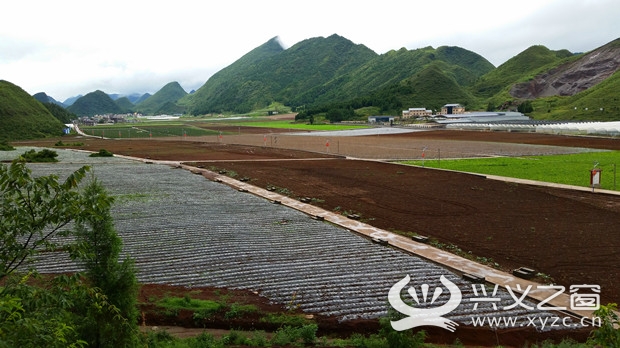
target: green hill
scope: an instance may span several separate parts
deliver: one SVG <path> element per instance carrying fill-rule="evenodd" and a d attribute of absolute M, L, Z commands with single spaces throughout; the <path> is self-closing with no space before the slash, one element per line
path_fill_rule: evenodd
<path fill-rule="evenodd" d="M 138 98 L 138 99 L 133 102 L 134 105 L 138 105 L 139 104 L 151 96 L 151 94 L 150 93 L 146 93 L 142 95 Z"/>
<path fill-rule="evenodd" d="M 76 115 L 66 110 L 63 104 L 50 97 L 44 92 L 40 92 L 33 95 L 33 97 L 44 105 L 49 111 L 52 115 L 64 124 L 70 123 L 78 117 Z"/>
<path fill-rule="evenodd" d="M 466 107 L 476 104 L 476 98 L 469 93 L 466 89 L 459 84 L 453 75 L 447 72 L 447 64 L 443 62 L 434 62 L 425 67 L 422 71 L 396 84 L 385 89 L 381 94 L 388 95 L 393 95 L 399 100 L 403 107 L 403 110 L 412 107 L 423 107 L 433 110 L 438 110 L 444 105 L 448 103 L 458 103 Z"/>
<path fill-rule="evenodd" d="M 193 93 L 179 100 L 178 104 L 188 107 L 188 112 L 195 115 L 232 110 L 244 110 L 241 112 L 248 112 L 248 107 L 244 105 L 252 102 L 245 102 L 246 97 L 244 95 L 234 96 L 235 92 L 245 92 L 253 82 L 244 82 L 246 76 L 251 68 L 264 60 L 280 53 L 283 49 L 279 42 L 278 38 L 274 37 L 264 44 L 252 50 L 227 67 L 219 71 L 209 78 L 206 83 Z M 226 84 L 230 80 L 230 86 Z"/>
<path fill-rule="evenodd" d="M 19 87 L 5 80 L 0 80 L 0 139 L 10 140 L 17 140 L 41 138 L 51 136 L 60 136 L 64 127 L 63 123 L 57 119 L 37 100 Z"/>
<path fill-rule="evenodd" d="M 437 48 L 435 54 L 437 59 L 445 62 L 451 65 L 466 68 L 468 72 L 464 75 L 455 74 L 458 84 L 467 86 L 476 81 L 477 78 L 486 74 L 494 70 L 496 68 L 487 59 L 476 53 L 456 46 L 442 46 Z M 468 78 L 468 76 L 475 77 L 475 79 Z"/>
<path fill-rule="evenodd" d="M 332 121 L 330 110 L 341 110 L 337 114 L 339 120 L 356 119 L 364 118 L 371 115 L 400 115 L 402 110 L 412 107 L 423 107 L 434 110 L 438 110 L 447 103 L 459 103 L 465 106 L 476 104 L 476 98 L 469 93 L 465 88 L 460 86 L 452 75 L 446 72 L 448 64 L 440 61 L 435 61 L 427 65 L 415 74 L 398 82 L 384 87 L 374 92 L 346 101 L 328 104 L 319 104 L 306 109 L 297 116 L 297 120 L 309 119 L 311 115 L 323 114 Z"/>
<path fill-rule="evenodd" d="M 64 107 L 64 104 L 47 95 L 45 92 L 41 92 L 34 94 L 33 97 L 42 103 L 53 103 L 61 106 Z"/>
<path fill-rule="evenodd" d="M 116 114 L 123 113 L 123 110 L 105 93 L 99 90 L 97 90 L 77 99 L 72 105 L 67 108 L 67 110 L 79 116 L 90 116 L 106 114 Z"/>
<path fill-rule="evenodd" d="M 512 86 L 513 84 L 533 76 L 537 73 L 543 71 L 546 67 L 550 68 L 557 65 L 562 61 L 574 55 L 566 50 L 554 51 L 550 50 L 544 46 L 537 46 L 532 46 L 507 61 L 496 69 L 486 74 L 475 83 L 472 87 L 472 93 L 483 98 L 489 98 Z"/>
<path fill-rule="evenodd" d="M 534 106 L 531 116 L 537 118 L 555 118 L 568 117 L 587 120 L 620 118 L 613 110 L 620 108 L 617 93 L 617 71 L 620 67 L 620 39 L 587 53 L 574 54 L 566 50 L 554 51 L 539 45 L 530 47 L 496 68 L 488 60 L 474 52 L 455 46 L 428 47 L 412 50 L 402 48 L 379 55 L 366 47 L 334 34 L 328 37 L 318 37 L 304 40 L 285 50 L 276 37 L 249 52 L 233 63 L 212 76 L 194 94 L 187 94 L 177 82 L 169 83 L 156 93 L 138 104 L 135 110 L 147 114 L 168 114 L 189 113 L 195 115 L 230 112 L 243 113 L 265 109 L 274 103 L 282 104 L 307 116 L 317 113 L 326 115 L 330 108 L 337 110 L 335 119 L 365 116 L 371 113 L 400 115 L 403 109 L 411 107 L 424 107 L 435 110 L 447 103 L 460 103 L 469 110 L 514 109 L 526 101 Z M 118 112 L 108 108 L 99 107 L 77 112 L 74 106 L 71 111 L 80 114 Z M 609 113 L 593 114 L 592 108 L 605 109 Z M 102 98 L 88 105 L 104 104 Z M 579 108 L 590 112 L 578 112 Z"/>
<path fill-rule="evenodd" d="M 135 110 L 147 115 L 152 115 L 158 113 L 158 110 L 169 103 L 174 103 L 187 95 L 187 92 L 182 88 L 178 82 L 171 82 L 167 84 L 154 94 L 143 101 L 136 105 Z"/>
<path fill-rule="evenodd" d="M 304 40 L 286 50 L 281 48 L 276 37 L 260 46 L 212 77 L 192 96 L 180 102 L 188 104 L 190 113 L 195 114 L 229 111 L 244 113 L 266 106 L 275 101 L 295 107 L 302 106 L 312 107 L 323 104 L 332 104 L 364 97 L 374 99 L 373 94 L 387 88 L 392 88 L 436 62 L 446 75 L 462 86 L 470 85 L 486 73 L 494 69 L 493 65 L 476 53 L 461 48 L 444 46 L 437 49 L 431 47 L 415 50 L 402 49 L 379 55 L 362 45 L 357 45 L 337 34 L 326 38 L 320 37 Z M 392 109 L 383 103 L 383 108 Z"/>
<path fill-rule="evenodd" d="M 42 103 L 49 111 L 53 116 L 64 124 L 72 123 L 72 121 L 77 119 L 78 117 L 63 107 L 55 103 L 49 103 Z"/>
<path fill-rule="evenodd" d="M 135 106 L 130 100 L 128 97 L 122 97 L 117 99 L 116 98 L 115 102 L 119 107 L 122 111 L 122 113 L 132 113 L 135 108 Z"/>
<path fill-rule="evenodd" d="M 618 71 L 610 77 L 593 87 L 572 96 L 556 96 L 536 99 L 532 102 L 534 110 L 531 116 L 537 119 L 566 120 L 589 121 L 616 121 L 620 120 L 620 98 L 618 98 L 618 92 L 620 89 L 620 71 Z"/>
<path fill-rule="evenodd" d="M 248 53 L 240 59 L 211 77 L 208 81 L 191 96 L 190 113 L 195 114 L 228 111 L 243 113 L 267 106 L 276 101 L 286 104 L 300 104 L 308 101 L 314 96 L 303 93 L 308 90 L 324 84 L 335 77 L 353 70 L 376 55 L 373 51 L 362 45 L 356 45 L 341 36 L 333 35 L 327 38 L 320 37 L 302 41 L 284 51 L 276 37 Z"/>
<path fill-rule="evenodd" d="M 346 100 L 369 95 L 387 88 L 391 89 L 396 88 L 403 81 L 415 75 L 433 64 L 462 86 L 470 85 L 485 73 L 494 69 L 493 65 L 482 57 L 470 51 L 456 47 L 449 47 L 445 46 L 437 49 L 430 47 L 413 50 L 401 49 L 397 51 L 390 51 L 369 61 L 356 70 L 331 81 L 327 84 L 316 88 L 320 93 L 314 103 L 327 103 L 336 100 Z M 432 82 L 429 88 L 433 89 Z"/>

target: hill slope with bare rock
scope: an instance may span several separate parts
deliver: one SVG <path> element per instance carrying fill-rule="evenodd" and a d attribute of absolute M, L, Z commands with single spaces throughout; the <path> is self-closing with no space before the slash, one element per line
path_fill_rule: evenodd
<path fill-rule="evenodd" d="M 529 82 L 517 84 L 513 86 L 510 92 L 511 96 L 516 98 L 533 99 L 541 97 L 556 96 L 571 96 L 583 91 L 605 80 L 617 71 L 620 67 L 620 38 L 600 48 L 583 55 L 579 59 L 566 63 L 537 76 Z"/>

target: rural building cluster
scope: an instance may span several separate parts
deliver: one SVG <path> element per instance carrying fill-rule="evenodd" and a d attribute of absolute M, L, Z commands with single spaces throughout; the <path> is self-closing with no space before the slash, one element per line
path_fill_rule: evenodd
<path fill-rule="evenodd" d="M 128 113 L 126 114 L 108 114 L 89 116 L 83 116 L 78 118 L 78 123 L 87 126 L 93 126 L 98 124 L 117 123 L 124 123 L 133 122 L 136 117 L 143 116 L 140 114 Z"/>

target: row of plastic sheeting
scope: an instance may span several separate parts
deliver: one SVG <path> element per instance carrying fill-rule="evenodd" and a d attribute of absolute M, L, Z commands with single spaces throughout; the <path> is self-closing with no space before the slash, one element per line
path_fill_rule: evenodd
<path fill-rule="evenodd" d="M 539 133 L 562 134 L 590 134 L 595 135 L 616 136 L 620 136 L 620 121 L 616 121 L 614 122 L 577 122 L 554 124 L 540 125 L 536 127 L 536 132 Z"/>
<path fill-rule="evenodd" d="M 567 122 L 545 123 L 458 123 L 446 125 L 446 128 L 451 129 L 489 130 L 494 131 L 525 132 L 532 132 L 550 134 L 585 134 L 609 136 L 620 136 L 620 121 L 612 122 Z"/>

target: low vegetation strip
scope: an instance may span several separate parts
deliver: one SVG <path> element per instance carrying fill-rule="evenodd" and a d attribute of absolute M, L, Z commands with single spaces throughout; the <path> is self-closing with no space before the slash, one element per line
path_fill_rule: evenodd
<path fill-rule="evenodd" d="M 454 170 L 467 172 L 502 176 L 577 186 L 590 187 L 590 171 L 595 168 L 601 169 L 600 189 L 617 190 L 617 164 L 620 164 L 620 151 L 606 151 L 604 152 L 587 152 L 575 154 L 542 156 L 512 157 L 502 157 L 450 160 L 432 159 L 427 160 L 405 161 L 400 163 L 429 167 Z"/>
<path fill-rule="evenodd" d="M 140 283 L 181 285 L 195 287 L 210 286 L 253 290 L 275 302 L 290 307 L 337 317 L 341 320 L 382 317 L 387 313 L 387 293 L 391 286 L 408 274 L 412 275 L 416 287 L 424 283 L 433 288 L 440 287 L 439 276 L 444 275 L 460 287 L 466 299 L 474 296 L 472 285 L 453 273 L 432 263 L 377 244 L 329 224 L 314 220 L 302 213 L 235 190 L 186 171 L 163 166 L 120 161 L 113 164 L 94 164 L 94 172 L 118 199 L 113 211 L 116 227 L 124 242 L 124 253 L 135 260 Z M 48 252 L 37 266 L 42 273 L 58 273 L 76 269 L 62 253 Z M 32 169 L 40 174 L 53 172 L 63 176 L 75 169 L 73 164 L 38 165 Z M 453 319 L 466 325 L 470 322 L 471 302 L 465 301 L 451 315 Z M 500 314 L 519 316 L 528 315 L 527 311 L 517 309 Z M 506 291 L 500 290 L 498 295 L 506 305 L 512 300 Z M 499 314 L 491 308 L 479 309 L 480 315 L 493 316 Z M 449 294 L 444 293 L 437 301 L 445 303 Z M 548 312 L 537 313 L 538 316 L 552 316 Z"/>

